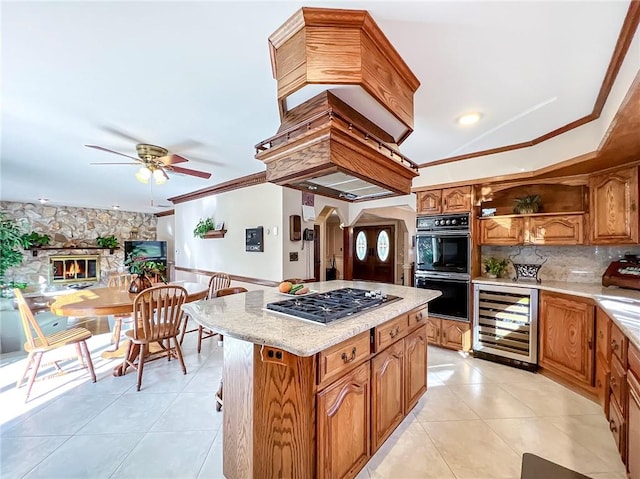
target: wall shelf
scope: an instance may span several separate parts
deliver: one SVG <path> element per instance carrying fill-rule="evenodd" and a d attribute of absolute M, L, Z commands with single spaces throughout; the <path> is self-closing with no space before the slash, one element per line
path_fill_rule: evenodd
<path fill-rule="evenodd" d="M 113 254 L 115 250 L 121 249 L 119 248 L 121 247 L 113 248 L 90 246 L 83 247 L 81 246 L 73 247 L 75 246 L 68 247 L 58 246 L 60 247 L 52 246 L 46 246 L 42 247 L 38 247 L 28 248 L 32 253 L 33 258 L 38 256 L 38 251 L 49 250 L 109 250 L 110 254 Z"/>
<path fill-rule="evenodd" d="M 227 231 L 226 229 L 221 229 L 223 230 L 213 230 L 208 232 L 204 235 L 204 239 L 223 238 L 224 238 L 225 235 Z"/>

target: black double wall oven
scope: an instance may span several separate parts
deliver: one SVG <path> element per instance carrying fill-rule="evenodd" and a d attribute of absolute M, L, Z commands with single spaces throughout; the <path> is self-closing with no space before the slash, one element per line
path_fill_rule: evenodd
<path fill-rule="evenodd" d="M 471 247 L 469 223 L 469 214 L 449 214 L 433 216 L 418 216 L 417 221 L 417 229 L 415 245 L 416 258 L 415 269 L 415 286 L 420 288 L 438 290 L 442 292 L 442 296 L 429 303 L 429 314 L 438 317 L 468 322 L 470 318 L 469 309 L 470 281 L 470 265 Z"/>

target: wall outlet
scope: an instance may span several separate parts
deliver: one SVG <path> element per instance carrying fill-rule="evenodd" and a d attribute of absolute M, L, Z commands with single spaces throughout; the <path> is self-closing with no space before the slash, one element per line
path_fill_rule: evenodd
<path fill-rule="evenodd" d="M 298 261 L 298 252 L 290 252 L 289 255 L 289 260 L 292 261 Z"/>

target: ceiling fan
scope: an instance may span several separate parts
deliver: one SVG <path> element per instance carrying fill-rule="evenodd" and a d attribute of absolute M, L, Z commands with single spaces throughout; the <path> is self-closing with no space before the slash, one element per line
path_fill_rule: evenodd
<path fill-rule="evenodd" d="M 149 179 L 153 178 L 156 184 L 164 184 L 169 178 L 167 172 L 173 172 L 197 177 L 207 179 L 211 177 L 211 173 L 176 166 L 176 164 L 184 163 L 190 161 L 185 158 L 175 154 L 170 154 L 166 148 L 161 147 L 149 144 L 139 143 L 136 147 L 138 158 L 99 146 L 95 145 L 84 145 L 87 147 L 115 154 L 129 158 L 135 161 L 135 163 L 90 163 L 94 165 L 141 165 L 140 170 L 136 174 L 136 178 L 143 183 L 148 183 Z"/>

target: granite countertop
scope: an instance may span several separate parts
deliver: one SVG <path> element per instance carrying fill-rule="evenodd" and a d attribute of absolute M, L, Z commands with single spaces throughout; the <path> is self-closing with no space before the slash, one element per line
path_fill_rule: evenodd
<path fill-rule="evenodd" d="M 528 281 L 515 282 L 508 279 L 494 279 L 479 277 L 473 279 L 472 283 L 485 284 L 497 284 L 501 285 L 536 289 L 590 298 L 594 300 L 613 320 L 636 348 L 640 349 L 640 291 L 615 287 L 604 287 L 599 283 L 584 283 L 553 281 L 543 281 L 539 284 Z"/>
<path fill-rule="evenodd" d="M 200 324 L 228 336 L 255 343 L 279 348 L 300 356 L 310 356 L 418 307 L 439 296 L 439 291 L 430 290 L 380 283 L 337 280 L 333 281 L 304 284 L 312 290 L 324 292 L 347 287 L 379 291 L 404 298 L 386 305 L 325 325 L 303 320 L 266 310 L 264 305 L 287 298 L 275 288 L 255 290 L 246 293 L 193 302 L 184 305 L 182 309 Z"/>

